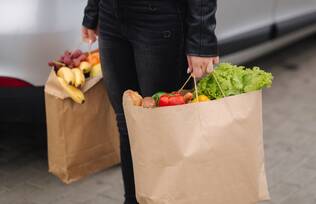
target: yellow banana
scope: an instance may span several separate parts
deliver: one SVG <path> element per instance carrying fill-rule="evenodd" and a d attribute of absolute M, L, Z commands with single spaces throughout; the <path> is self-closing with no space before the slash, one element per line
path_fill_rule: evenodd
<path fill-rule="evenodd" d="M 85 81 L 85 77 L 82 71 L 78 68 L 73 68 L 75 69 L 72 69 L 73 74 L 74 72 L 75 77 L 75 81 L 74 86 L 78 88 L 78 87 L 82 87 L 84 85 Z"/>
<path fill-rule="evenodd" d="M 94 65 L 91 70 L 90 73 L 90 77 L 95 77 L 101 75 L 102 75 L 101 63 L 100 65 L 100 63 L 95 65 Z"/>
<path fill-rule="evenodd" d="M 57 76 L 62 78 L 63 79 L 64 79 L 67 84 L 72 85 L 75 83 L 75 78 L 74 74 L 70 68 L 66 67 L 61 67 L 57 72 Z"/>
<path fill-rule="evenodd" d="M 69 96 L 77 103 L 82 104 L 85 102 L 85 97 L 83 93 L 77 88 L 73 86 L 67 84 L 65 80 L 63 78 L 59 77 L 58 78 L 58 79 L 61 85 Z"/>
<path fill-rule="evenodd" d="M 84 61 L 82 62 L 81 62 L 79 67 L 83 72 L 84 73 L 89 73 L 91 71 L 92 65 L 88 62 Z"/>

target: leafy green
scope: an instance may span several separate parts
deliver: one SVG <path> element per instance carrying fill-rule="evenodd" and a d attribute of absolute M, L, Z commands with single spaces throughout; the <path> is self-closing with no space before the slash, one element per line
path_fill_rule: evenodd
<path fill-rule="evenodd" d="M 198 90 L 199 94 L 207 95 L 210 99 L 218 99 L 223 97 L 221 90 L 224 92 L 225 96 L 231 96 L 249 92 L 259 90 L 267 87 L 271 87 L 273 78 L 272 74 L 264 71 L 259 68 L 260 67 L 246 68 L 242 66 L 238 66 L 227 63 L 223 63 L 218 65 L 217 70 L 200 80 L 198 84 Z M 220 85 L 220 88 L 217 83 L 217 81 Z"/>

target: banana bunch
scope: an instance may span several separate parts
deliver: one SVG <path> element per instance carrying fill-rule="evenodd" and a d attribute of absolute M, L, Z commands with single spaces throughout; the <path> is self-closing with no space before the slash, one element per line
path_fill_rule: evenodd
<path fill-rule="evenodd" d="M 78 88 L 79 87 L 80 87 L 84 86 L 85 82 L 85 77 L 82 71 L 78 68 L 74 68 L 75 69 L 72 69 L 73 74 L 74 72 L 74 80 L 75 78 L 74 86 Z"/>
<path fill-rule="evenodd" d="M 58 70 L 57 75 L 57 76 L 65 80 L 65 82 L 69 85 L 74 85 L 75 81 L 75 77 L 74 74 L 70 68 L 66 67 L 62 67 Z"/>
<path fill-rule="evenodd" d="M 77 88 L 73 86 L 68 84 L 63 78 L 59 77 L 58 78 L 58 79 L 61 85 L 66 92 L 76 103 L 83 104 L 85 101 L 85 97 L 81 90 L 80 90 Z"/>
<path fill-rule="evenodd" d="M 85 77 L 83 73 L 79 68 L 75 68 L 71 69 L 67 67 L 61 67 L 58 71 L 57 73 L 58 79 L 61 85 L 68 95 L 76 102 L 80 104 L 83 104 L 85 100 L 84 94 L 82 92 L 79 88 L 82 87 L 85 83 Z"/>
<path fill-rule="evenodd" d="M 59 77 L 60 77 L 65 80 L 65 81 L 68 85 L 72 85 L 76 87 L 76 88 L 81 87 L 85 84 L 85 77 L 83 73 L 79 68 L 75 68 L 71 69 L 67 67 L 62 67 L 58 70 L 57 75 Z"/>

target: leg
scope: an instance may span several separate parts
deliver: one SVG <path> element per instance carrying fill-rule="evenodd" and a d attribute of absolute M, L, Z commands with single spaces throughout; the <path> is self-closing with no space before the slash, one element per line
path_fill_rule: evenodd
<path fill-rule="evenodd" d="M 100 26 L 99 47 L 102 67 L 104 75 L 104 83 L 109 95 L 113 107 L 117 116 L 117 122 L 120 134 L 121 165 L 125 194 L 125 204 L 137 204 L 135 196 L 135 188 L 132 162 L 129 139 L 122 105 L 122 96 L 124 91 L 128 89 L 139 90 L 134 60 L 133 50 L 129 42 L 122 37 L 120 31 L 120 25 L 112 12 L 111 14 L 111 7 L 100 13 Z"/>
<path fill-rule="evenodd" d="M 114 42 L 104 41 L 99 39 L 100 43 L 99 47 L 100 49 L 101 59 L 104 76 L 104 82 L 106 87 L 113 107 L 116 113 L 117 118 L 117 122 L 120 134 L 120 142 L 121 160 L 122 176 L 123 176 L 126 204 L 136 204 L 134 178 L 132 161 L 129 141 L 125 119 L 122 106 L 122 95 L 125 90 L 129 89 L 138 90 L 138 86 L 136 72 L 134 65 L 133 67 L 134 62 L 132 49 L 128 44 L 120 42 Z"/>

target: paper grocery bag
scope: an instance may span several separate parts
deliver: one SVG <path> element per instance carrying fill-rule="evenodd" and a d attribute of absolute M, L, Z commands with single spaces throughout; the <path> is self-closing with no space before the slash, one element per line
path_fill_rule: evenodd
<path fill-rule="evenodd" d="M 119 139 L 117 126 L 115 120 L 115 114 L 110 103 L 107 93 L 102 84 L 102 77 L 93 78 L 88 80 L 83 88 L 85 94 L 86 100 L 84 104 L 78 104 L 72 101 L 65 93 L 60 85 L 55 73 L 53 69 L 45 86 L 45 95 L 48 141 L 48 153 L 49 171 L 61 179 L 65 183 L 70 183 L 91 174 L 119 163 L 120 159 L 119 154 Z"/>
<path fill-rule="evenodd" d="M 127 122 L 133 160 L 137 199 L 140 204 L 253 204 L 259 201 L 269 199 L 264 163 L 262 131 L 262 104 L 261 91 L 249 93 L 206 102 L 176 106 L 151 109 L 145 109 L 141 107 L 133 106 L 128 95 L 124 94 L 123 103 Z"/>

